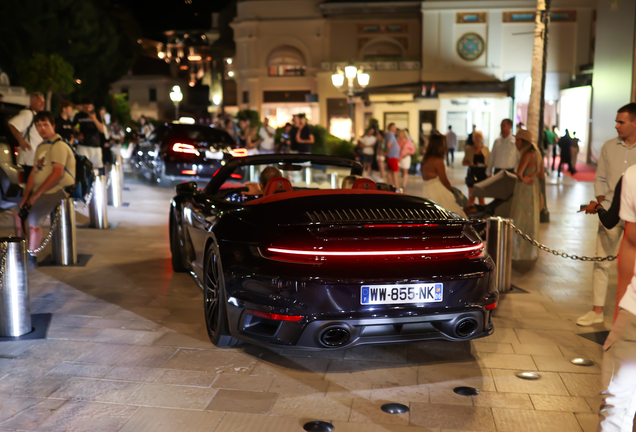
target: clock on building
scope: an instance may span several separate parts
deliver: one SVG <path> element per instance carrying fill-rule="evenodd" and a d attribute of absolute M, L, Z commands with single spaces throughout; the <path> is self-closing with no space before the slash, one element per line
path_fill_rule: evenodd
<path fill-rule="evenodd" d="M 463 34 L 457 42 L 456 49 L 458 54 L 463 60 L 470 61 L 477 60 L 483 53 L 485 49 L 485 43 L 482 37 L 478 34 L 473 32 Z"/>

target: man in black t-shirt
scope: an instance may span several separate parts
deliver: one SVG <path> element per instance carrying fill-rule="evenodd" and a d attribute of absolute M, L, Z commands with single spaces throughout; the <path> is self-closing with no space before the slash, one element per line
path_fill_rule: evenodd
<path fill-rule="evenodd" d="M 294 114 L 292 117 L 292 127 L 289 134 L 290 138 L 290 147 L 291 153 L 297 153 L 298 151 L 298 144 L 297 139 L 296 139 L 300 124 L 298 115 Z"/>
<path fill-rule="evenodd" d="M 296 140 L 298 144 L 298 153 L 303 154 L 311 154 L 313 145 L 315 140 L 311 129 L 307 122 L 306 118 L 304 114 L 299 114 L 300 124 L 299 129 L 296 135 Z"/>
<path fill-rule="evenodd" d="M 100 134 L 104 133 L 104 126 L 100 117 L 95 111 L 92 98 L 83 98 L 81 111 L 75 117 L 73 124 L 79 127 L 80 136 L 79 137 L 79 143 L 77 146 L 77 153 L 85 156 L 91 161 L 94 169 L 103 169 L 103 164 Z"/>
<path fill-rule="evenodd" d="M 67 101 L 60 102 L 60 116 L 55 121 L 55 132 L 61 136 L 65 140 L 72 144 L 73 144 L 74 140 L 73 136 L 74 134 L 74 127 L 73 120 L 74 107 L 72 103 Z"/>

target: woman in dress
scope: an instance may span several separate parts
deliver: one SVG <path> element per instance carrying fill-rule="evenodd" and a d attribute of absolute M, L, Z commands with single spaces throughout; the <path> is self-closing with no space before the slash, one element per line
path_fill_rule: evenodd
<path fill-rule="evenodd" d="M 424 181 L 423 192 L 423 197 L 433 201 L 442 207 L 463 217 L 467 217 L 462 209 L 456 202 L 452 187 L 446 175 L 445 159 L 447 150 L 446 147 L 446 136 L 439 134 L 431 134 L 428 146 L 421 165 L 421 173 Z"/>
<path fill-rule="evenodd" d="M 469 192 L 469 198 L 468 205 L 466 209 L 466 213 L 474 213 L 478 211 L 474 206 L 475 197 L 472 194 L 474 184 L 484 180 L 487 178 L 486 170 L 489 157 L 489 149 L 483 145 L 483 135 L 481 131 L 474 131 L 472 134 L 473 142 L 473 146 L 466 146 L 465 151 L 465 156 L 461 164 L 468 167 L 466 181 Z M 484 206 L 485 202 L 483 197 L 479 197 L 479 205 Z"/>
<path fill-rule="evenodd" d="M 532 238 L 537 238 L 539 229 L 539 219 L 542 206 L 542 198 L 539 184 L 539 180 L 545 177 L 541 153 L 532 143 L 532 133 L 527 130 L 518 130 L 516 137 L 516 145 L 520 153 L 520 159 L 516 171 L 517 179 L 512 200 L 511 216 L 516 227 Z M 537 249 L 530 243 L 515 235 L 513 239 L 513 260 L 534 260 L 538 258 Z"/>
<path fill-rule="evenodd" d="M 397 141 L 400 148 L 400 155 L 398 165 L 402 172 L 403 176 L 402 189 L 405 190 L 408 182 L 408 172 L 411 166 L 411 155 L 415 154 L 415 147 L 408 134 L 405 130 L 398 130 L 397 137 Z"/>

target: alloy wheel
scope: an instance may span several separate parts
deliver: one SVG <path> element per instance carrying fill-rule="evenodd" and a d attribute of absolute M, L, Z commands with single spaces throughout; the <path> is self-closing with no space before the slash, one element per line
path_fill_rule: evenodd
<path fill-rule="evenodd" d="M 208 327 L 211 334 L 215 334 L 217 331 L 219 311 L 220 273 L 217 254 L 211 253 L 208 258 L 207 267 L 205 278 L 205 316 Z"/>

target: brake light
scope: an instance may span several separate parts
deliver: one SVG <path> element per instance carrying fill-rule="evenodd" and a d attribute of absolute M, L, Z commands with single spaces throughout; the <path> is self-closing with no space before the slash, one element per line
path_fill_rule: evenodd
<path fill-rule="evenodd" d="M 301 321 L 305 316 L 286 315 L 282 314 L 275 314 L 269 313 L 248 309 L 246 309 L 245 313 L 251 315 L 264 318 L 269 319 L 280 321 L 295 322 Z"/>
<path fill-rule="evenodd" d="M 172 147 L 172 151 L 178 153 L 194 154 L 198 154 L 198 152 L 195 147 L 194 145 L 182 143 L 174 143 Z"/>
<path fill-rule="evenodd" d="M 497 302 L 495 302 L 493 303 L 485 306 L 485 308 L 488 310 L 492 310 L 496 308 L 497 306 Z"/>
<path fill-rule="evenodd" d="M 431 227 L 435 227 L 439 225 L 435 224 L 384 224 L 382 225 L 366 225 L 363 227 L 368 228 L 412 228 Z"/>
<path fill-rule="evenodd" d="M 232 178 L 236 179 L 240 179 L 243 177 L 239 174 L 232 173 L 230 176 Z"/>
<path fill-rule="evenodd" d="M 479 252 L 484 248 L 483 242 L 475 245 L 437 249 L 407 250 L 378 250 L 356 251 L 335 251 L 313 250 L 284 249 L 282 248 L 267 248 L 267 252 L 272 252 L 280 254 L 308 256 L 323 256 L 356 257 L 383 256 L 410 256 L 458 254 L 467 254 Z"/>
<path fill-rule="evenodd" d="M 234 157 L 244 157 L 248 156 L 248 150 L 244 148 L 240 148 L 238 149 L 234 149 L 230 151 L 230 154 Z"/>
<path fill-rule="evenodd" d="M 195 170 L 182 170 L 181 173 L 185 175 L 196 175 L 197 173 L 197 171 Z"/>

